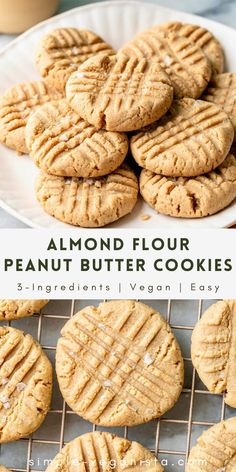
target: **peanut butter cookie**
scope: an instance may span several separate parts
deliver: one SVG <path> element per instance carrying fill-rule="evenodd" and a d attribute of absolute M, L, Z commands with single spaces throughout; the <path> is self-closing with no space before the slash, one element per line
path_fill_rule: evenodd
<path fill-rule="evenodd" d="M 146 305 L 139 302 L 123 300 L 103 302 L 97 307 L 89 306 L 80 311 L 70 320 L 66 323 L 61 332 L 56 351 L 56 370 L 61 392 L 65 400 L 76 413 L 87 420 L 97 424 L 110 427 L 127 425 L 132 426 L 146 422 L 159 417 L 172 407 L 178 399 L 183 387 L 183 361 L 178 344 L 169 326 L 159 313 Z"/>
<path fill-rule="evenodd" d="M 78 116 L 64 99 L 58 102 L 52 102 L 41 107 L 30 117 L 26 129 L 26 139 L 30 154 L 36 165 L 49 174 L 67 177 L 96 177 L 103 176 L 115 170 L 122 164 L 128 151 L 128 139 L 124 133 L 109 132 L 104 130 L 98 130 Z"/>
<path fill-rule="evenodd" d="M 131 212 L 136 204 L 138 193 L 138 182 L 134 172 L 125 164 L 112 173 L 104 177 L 91 179 L 79 178 L 68 178 L 52 176 L 41 172 L 36 181 L 36 191 L 37 197 L 46 212 L 58 219 L 70 224 L 77 226 L 88 227 L 101 227 L 115 221 Z"/>
<path fill-rule="evenodd" d="M 229 72 L 229 73 L 214 75 L 211 80 L 202 98 L 207 101 L 214 103 L 217 105 L 222 107 L 224 111 L 228 114 L 232 122 L 234 127 L 234 131 L 236 132 L 236 73 Z"/>
<path fill-rule="evenodd" d="M 220 43 L 212 33 L 208 30 L 198 25 L 192 24 L 188 24 L 180 22 L 175 21 L 171 21 L 163 24 L 158 25 L 150 30 L 160 30 L 165 31 L 174 32 L 180 36 L 188 39 L 202 49 L 205 54 L 211 63 L 214 72 L 218 73 L 222 73 L 224 69 L 224 52 L 222 47 Z"/>
<path fill-rule="evenodd" d="M 205 431 L 199 438 L 196 445 L 192 449 L 189 456 L 187 465 L 186 472 L 234 472 L 236 467 L 236 417 L 234 417 L 217 424 Z"/>
<path fill-rule="evenodd" d="M 72 107 L 82 117 L 88 122 L 98 128 L 103 128 L 110 131 L 130 131 L 138 129 L 155 121 L 165 114 L 171 104 L 173 96 L 173 90 L 169 79 L 165 72 L 155 62 L 151 62 L 144 58 L 128 57 L 121 54 L 112 57 L 100 54 L 90 59 L 80 66 L 78 71 L 71 75 L 66 86 L 66 95 Z"/>
<path fill-rule="evenodd" d="M 236 409 L 236 384 L 235 380 L 236 376 L 236 300 L 226 300 L 217 302 L 208 308 L 193 330 L 191 354 L 193 363 L 197 371 L 199 376 L 210 392 L 216 394 L 225 393 L 224 399 L 227 404 Z"/>
<path fill-rule="evenodd" d="M 66 83 L 69 77 L 78 67 L 81 64 L 89 58 L 101 52 L 110 55 L 115 54 L 115 51 L 101 37 L 90 31 L 73 28 L 58 28 L 43 37 L 39 45 L 36 55 L 36 66 L 41 76 L 48 79 L 49 83 L 54 87 L 60 91 L 64 91 Z"/>
<path fill-rule="evenodd" d="M 39 312 L 48 302 L 48 300 L 0 300 L 0 320 L 8 320 L 19 319 L 25 317 L 27 317 Z"/>
<path fill-rule="evenodd" d="M 210 173 L 193 178 L 185 178 L 181 177 L 177 178 L 166 177 L 159 175 L 147 170 L 142 170 L 140 178 L 140 191 L 145 201 L 159 213 L 175 217 L 192 218 L 198 218 L 214 214 L 226 207 L 236 198 L 236 158 L 230 153 L 225 161 L 216 169 Z"/>
<path fill-rule="evenodd" d="M 37 429 L 44 419 L 48 411 L 50 405 L 52 389 L 52 369 L 51 364 L 39 345 L 31 336 L 15 328 L 5 326 L 0 328 L 0 443 L 3 443 L 16 440 L 29 435 Z"/>
<path fill-rule="evenodd" d="M 131 138 L 131 149 L 133 156 L 139 165 L 157 174 L 175 177 L 194 177 L 210 171 L 217 167 L 223 162 L 230 150 L 234 137 L 233 125 L 225 112 L 219 106 L 200 100 L 187 99 L 175 100 L 170 109 L 164 117 L 156 123 Z"/>
<path fill-rule="evenodd" d="M 46 82 L 42 81 L 33 81 L 18 84 L 8 89 L 4 95 L 0 97 L 0 143 L 4 144 L 20 153 L 28 153 L 28 150 L 25 139 L 25 128 L 31 112 L 41 105 L 52 100 L 60 99 L 62 95 L 50 88 Z"/>
<path fill-rule="evenodd" d="M 202 50 L 196 44 L 192 43 L 190 38 L 181 37 L 174 32 L 161 31 L 150 29 L 139 34 L 132 40 L 121 48 L 120 52 L 132 57 L 151 59 L 156 61 L 169 76 L 174 89 L 174 94 L 176 98 L 191 97 L 189 98 L 199 98 L 206 87 L 211 77 L 212 71 L 211 64 Z"/>
<path fill-rule="evenodd" d="M 101 472 L 106 472 L 110 470 L 115 470 L 118 472 L 164 472 L 164 470 L 154 455 L 140 444 L 114 435 L 107 432 L 97 432 L 83 434 L 67 444 L 55 458 L 47 468 L 45 472 L 70 472 L 88 470 L 98 470 Z"/>

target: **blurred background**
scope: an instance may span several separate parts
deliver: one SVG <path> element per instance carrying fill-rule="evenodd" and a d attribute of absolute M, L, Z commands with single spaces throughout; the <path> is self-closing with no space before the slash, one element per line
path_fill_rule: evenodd
<path fill-rule="evenodd" d="M 236 21 L 236 0 L 140 0 L 149 3 L 153 3 L 158 4 L 163 6 L 188 12 L 202 15 L 215 20 L 220 21 L 233 27 L 235 27 Z M 97 0 L 87 1 L 89 0 L 60 0 L 59 5 L 58 11 L 62 12 L 70 8 L 90 3 L 96 3 Z"/>

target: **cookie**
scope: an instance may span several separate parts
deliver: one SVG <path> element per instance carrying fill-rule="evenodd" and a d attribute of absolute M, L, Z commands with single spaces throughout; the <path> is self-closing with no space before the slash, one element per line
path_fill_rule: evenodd
<path fill-rule="evenodd" d="M 225 161 L 215 170 L 207 174 L 193 178 L 186 178 L 182 177 L 176 178 L 166 177 L 159 175 L 147 170 L 142 170 L 140 178 L 140 191 L 145 201 L 159 213 L 175 217 L 192 218 L 198 218 L 214 214 L 226 207 L 236 198 L 236 158 L 230 153 Z"/>
<path fill-rule="evenodd" d="M 34 81 L 17 84 L 8 89 L 4 95 L 0 97 L 0 143 L 1 143 L 21 153 L 28 153 L 28 149 L 25 140 L 25 128 L 31 112 L 41 105 L 52 100 L 60 99 L 62 95 L 49 87 L 45 81 Z"/>
<path fill-rule="evenodd" d="M 222 47 L 220 43 L 211 32 L 204 28 L 198 25 L 192 24 L 188 24 L 175 21 L 171 21 L 163 24 L 158 25 L 150 30 L 174 32 L 179 36 L 184 37 L 188 39 L 197 46 L 202 49 L 206 56 L 209 60 L 212 66 L 213 70 L 217 73 L 222 73 L 224 69 L 224 52 Z"/>
<path fill-rule="evenodd" d="M 157 174 L 176 177 L 194 177 L 211 171 L 223 162 L 230 150 L 234 137 L 234 132 L 232 124 L 226 113 L 219 106 L 200 100 L 186 99 L 175 100 L 170 109 L 164 117 L 156 123 L 131 138 L 131 149 L 133 156 L 139 165 Z"/>
<path fill-rule="evenodd" d="M 2 465 L 0 465 L 0 472 L 10 472 L 9 469 L 8 469 Z"/>
<path fill-rule="evenodd" d="M 225 112 L 227 113 L 231 120 L 234 127 L 234 131 L 236 132 L 236 73 L 227 73 L 214 75 L 211 80 L 202 98 L 207 101 L 215 104 L 222 107 Z"/>
<path fill-rule="evenodd" d="M 235 471 L 236 463 L 236 416 L 215 425 L 204 432 L 199 438 L 196 445 L 191 450 L 186 468 L 186 472 L 231 472 Z"/>
<path fill-rule="evenodd" d="M 104 177 L 94 179 L 70 178 L 51 176 L 45 173 L 41 172 L 36 181 L 36 190 L 37 198 L 46 212 L 58 219 L 65 222 L 76 226 L 89 227 L 101 227 L 115 221 L 131 212 L 136 204 L 138 193 L 138 184 L 137 179 L 134 173 L 127 165 L 123 165 L 112 173 Z"/>
<path fill-rule="evenodd" d="M 97 432 L 83 434 L 67 444 L 55 458 L 47 468 L 45 472 L 55 472 L 94 471 L 106 472 L 113 470 L 117 472 L 140 472 L 144 471 L 161 472 L 165 471 L 154 455 L 140 444 L 114 435 L 107 432 Z"/>
<path fill-rule="evenodd" d="M 160 69 L 159 65 L 144 58 L 140 60 L 135 57 L 128 57 L 119 53 L 119 55 L 110 57 L 106 55 L 99 55 L 90 59 L 80 66 L 79 70 L 70 76 L 66 86 L 66 96 L 75 111 L 88 122 L 98 128 L 103 128 L 110 131 L 130 131 L 138 129 L 155 121 L 165 114 L 171 104 L 173 96 L 173 90 L 169 79 L 165 72 Z"/>
<path fill-rule="evenodd" d="M 27 317 L 39 312 L 48 302 L 48 300 L 0 300 L 0 321 L 4 320 L 8 320 L 19 319 L 25 317 Z"/>
<path fill-rule="evenodd" d="M 152 59 L 156 61 L 169 76 L 174 89 L 175 98 L 181 98 L 185 97 L 196 98 L 200 97 L 207 85 L 211 77 L 212 71 L 211 65 L 209 61 L 202 50 L 188 38 L 180 36 L 172 32 L 152 30 L 146 30 L 137 36 L 132 40 L 121 48 L 120 52 L 132 57 Z"/>
<path fill-rule="evenodd" d="M 0 328 L 0 443 L 17 440 L 30 434 L 36 430 L 41 424 L 47 413 L 50 405 L 52 389 L 52 367 L 47 357 L 42 350 L 40 346 L 31 336 L 15 328 L 5 326 Z"/>
<path fill-rule="evenodd" d="M 53 175 L 68 177 L 96 177 L 105 175 L 111 172 L 120 166 L 124 160 L 128 150 L 128 139 L 125 134 L 121 133 L 98 130 L 78 116 L 65 100 L 56 102 L 52 102 L 41 107 L 30 117 L 26 129 L 26 137 L 27 145 L 30 150 L 30 154 L 36 165 L 46 172 Z"/>
<path fill-rule="evenodd" d="M 60 91 L 64 90 L 67 81 L 69 77 L 78 67 L 81 64 L 89 58 L 99 53 L 105 53 L 109 55 L 116 54 L 112 47 L 105 42 L 101 37 L 90 31 L 73 28 L 58 28 L 43 37 L 39 45 L 36 55 L 36 66 L 41 76 L 48 79 L 49 83 L 54 87 Z"/>
<path fill-rule="evenodd" d="M 210 392 L 217 394 L 225 393 L 225 403 L 236 409 L 236 347 L 236 300 L 226 300 L 217 302 L 208 308 L 193 330 L 191 353 L 193 363 L 197 371 L 199 376 Z"/>
<path fill-rule="evenodd" d="M 98 307 L 89 306 L 80 311 L 63 326 L 56 350 L 56 369 L 60 390 L 65 400 L 73 411 L 87 420 L 103 426 L 132 426 L 147 422 L 164 414 L 167 410 L 171 409 L 178 399 L 183 387 L 183 361 L 178 344 L 171 331 L 169 326 L 159 313 L 141 302 L 122 300 L 101 303 Z"/>

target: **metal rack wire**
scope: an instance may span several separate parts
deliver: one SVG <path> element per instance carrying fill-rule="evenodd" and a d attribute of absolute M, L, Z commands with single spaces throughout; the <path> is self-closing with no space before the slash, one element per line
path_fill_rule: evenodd
<path fill-rule="evenodd" d="M 201 383 L 192 365 L 189 350 L 190 339 L 192 330 L 196 322 L 200 317 L 202 312 L 210 302 L 194 301 L 176 301 L 172 300 L 164 301 L 145 301 L 162 313 L 170 324 L 178 339 L 184 356 L 186 377 L 184 389 L 176 406 L 162 418 L 134 428 L 111 428 L 110 431 L 132 440 L 137 440 L 156 454 L 163 463 L 165 470 L 175 472 L 184 470 L 184 463 L 193 444 L 202 431 L 222 419 L 233 415 L 234 411 L 225 405 L 223 396 L 217 395 L 211 395 Z M 0 462 L 15 472 L 40 472 L 46 469 L 47 464 L 68 441 L 85 432 L 98 429 L 107 429 L 90 424 L 72 412 L 61 398 L 57 383 L 55 381 L 52 407 L 43 425 L 31 437 L 12 443 L 1 445 Z M 39 341 L 52 361 L 55 353 L 57 339 L 61 328 L 66 321 L 85 305 L 94 304 L 94 301 L 51 301 L 40 314 L 11 323 L 12 325 L 29 332 Z"/>

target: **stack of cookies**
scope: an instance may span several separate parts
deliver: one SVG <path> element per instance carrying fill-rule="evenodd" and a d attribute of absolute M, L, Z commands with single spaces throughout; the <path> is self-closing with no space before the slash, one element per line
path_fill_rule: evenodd
<path fill-rule="evenodd" d="M 235 122 L 231 121 L 235 103 L 235 95 L 232 89 L 235 74 L 222 74 L 224 66 L 224 55 L 221 45 L 209 31 L 195 25 L 189 25 L 176 22 L 171 23 L 159 25 L 140 34 L 122 49 L 129 56 L 146 57 L 157 59 L 170 77 L 174 91 L 174 100 L 169 110 L 163 118 L 133 136 L 131 140 L 131 150 L 134 158 L 143 169 L 140 178 L 140 191 L 145 201 L 159 213 L 177 217 L 201 217 L 213 214 L 230 204 L 236 196 L 236 159 L 230 151 L 234 138 Z M 205 89 L 210 79 L 211 81 L 206 91 Z"/>
<path fill-rule="evenodd" d="M 224 53 L 217 39 L 208 31 L 198 26 L 174 22 L 156 26 L 139 34 L 116 53 L 104 40 L 92 32 L 70 28 L 60 28 L 49 33 L 41 40 L 36 57 L 36 66 L 43 80 L 13 86 L 0 100 L 0 141 L 20 152 L 28 152 L 41 171 L 36 183 L 37 198 L 46 212 L 60 220 L 77 226 L 92 227 L 104 226 L 131 212 L 137 200 L 138 192 L 138 181 L 134 171 L 125 162 L 129 147 L 128 132 L 131 142 L 131 152 L 136 162 L 143 168 L 140 178 L 140 191 L 146 202 L 159 212 L 170 216 L 187 217 L 201 217 L 213 214 L 230 204 L 236 196 L 236 160 L 231 148 L 233 142 L 236 123 L 235 110 L 236 82 L 234 73 L 222 73 L 224 68 Z"/>

